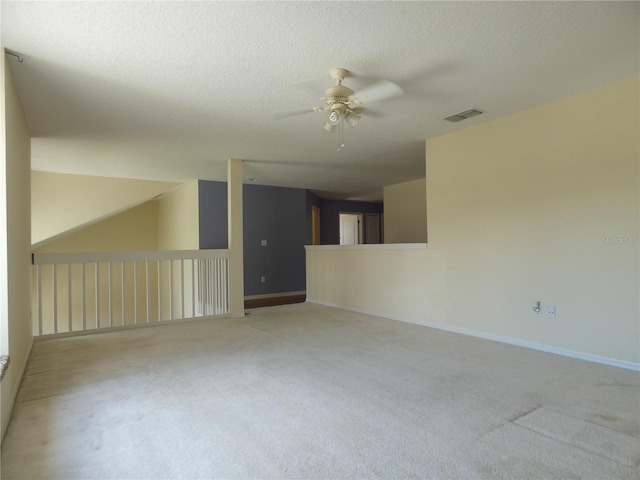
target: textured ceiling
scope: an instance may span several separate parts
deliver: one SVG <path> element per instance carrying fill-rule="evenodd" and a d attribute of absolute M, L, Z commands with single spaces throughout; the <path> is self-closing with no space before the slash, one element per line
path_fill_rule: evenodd
<path fill-rule="evenodd" d="M 2 46 L 24 56 L 24 63 L 8 57 L 32 134 L 33 169 L 48 171 L 175 181 L 194 179 L 225 180 L 228 157 L 245 159 L 245 179 L 254 178 L 261 184 L 314 189 L 334 198 L 379 198 L 382 186 L 424 177 L 424 140 L 639 73 L 640 45 L 639 2 L 17 2 L 2 1 Z M 322 130 L 323 114 L 312 113 L 275 120 L 274 113 L 321 105 L 320 98 L 332 82 L 327 72 L 333 67 L 345 67 L 354 74 L 344 82 L 356 91 L 382 77 L 394 81 L 405 90 L 404 97 L 376 103 L 356 127 L 345 129 L 346 149 L 337 153 L 337 135 Z M 443 117 L 475 106 L 488 113 L 456 124 L 443 121 Z"/>

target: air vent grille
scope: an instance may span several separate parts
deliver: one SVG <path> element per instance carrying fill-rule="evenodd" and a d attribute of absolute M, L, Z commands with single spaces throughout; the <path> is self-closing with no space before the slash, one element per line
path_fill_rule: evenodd
<path fill-rule="evenodd" d="M 483 111 L 476 109 L 470 109 L 444 118 L 444 120 L 452 122 L 458 122 L 484 113 Z"/>

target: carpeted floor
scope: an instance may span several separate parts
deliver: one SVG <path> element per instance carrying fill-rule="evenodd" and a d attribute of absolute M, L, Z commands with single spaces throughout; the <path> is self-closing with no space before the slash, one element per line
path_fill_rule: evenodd
<path fill-rule="evenodd" d="M 638 479 L 640 475 L 640 383 L 638 373 L 398 322 L 311 304 L 297 304 L 253 310 L 245 319 L 217 319 L 36 343 L 2 449 L 2 479 L 50 478 L 161 479 L 249 478 L 256 479 L 427 478 Z"/>

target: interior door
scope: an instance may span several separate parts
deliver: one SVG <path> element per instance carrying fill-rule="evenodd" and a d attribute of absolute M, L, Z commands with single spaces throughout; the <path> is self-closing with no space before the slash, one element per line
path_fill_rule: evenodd
<path fill-rule="evenodd" d="M 382 241 L 381 227 L 380 214 L 374 214 L 368 213 L 365 215 L 366 233 L 366 239 L 365 243 L 370 244 L 380 244 Z"/>
<path fill-rule="evenodd" d="M 360 243 L 360 237 L 359 233 L 360 225 L 360 215 L 354 214 L 340 214 L 340 245 L 355 245 Z"/>

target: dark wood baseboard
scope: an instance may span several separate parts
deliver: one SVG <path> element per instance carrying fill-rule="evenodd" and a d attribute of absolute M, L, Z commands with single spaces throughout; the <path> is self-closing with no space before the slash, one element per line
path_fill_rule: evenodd
<path fill-rule="evenodd" d="M 290 295 L 271 297 L 263 298 L 245 299 L 244 304 L 244 308 L 247 309 L 271 306 L 290 304 L 301 303 L 305 302 L 306 298 L 306 294 L 301 294 L 297 295 Z"/>

